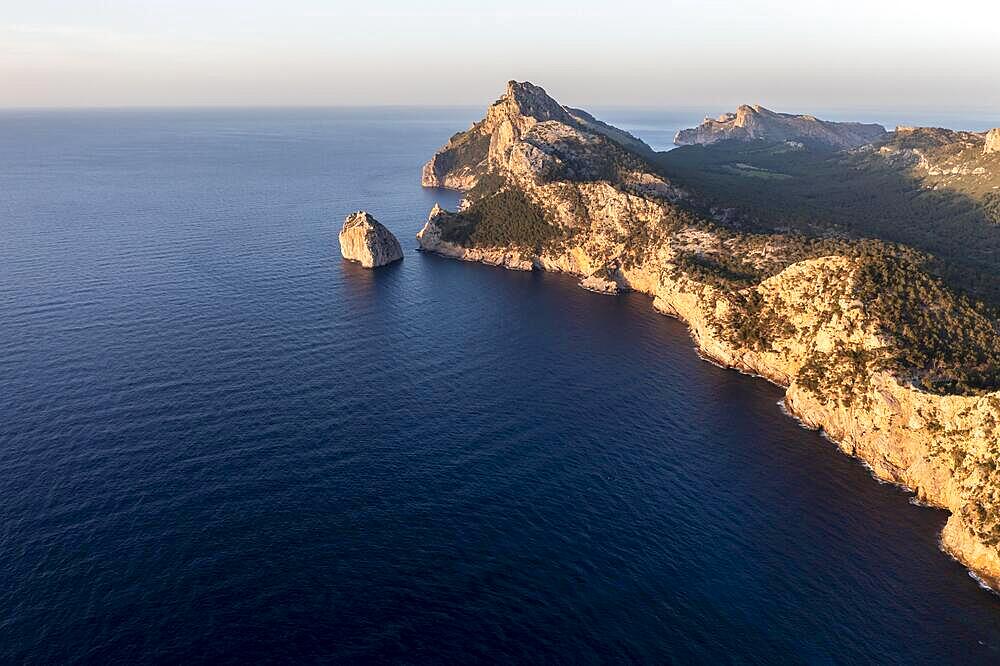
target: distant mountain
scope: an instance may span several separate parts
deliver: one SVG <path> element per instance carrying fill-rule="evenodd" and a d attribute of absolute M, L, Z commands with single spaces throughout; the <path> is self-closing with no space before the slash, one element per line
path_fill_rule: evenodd
<path fill-rule="evenodd" d="M 840 149 L 852 148 L 872 142 L 884 136 L 886 131 L 883 125 L 825 121 L 810 115 L 795 115 L 774 112 L 759 105 L 742 105 L 733 113 L 726 113 L 715 119 L 707 118 L 698 127 L 679 131 L 673 141 L 678 145 L 712 144 L 723 141 L 794 141 Z"/>

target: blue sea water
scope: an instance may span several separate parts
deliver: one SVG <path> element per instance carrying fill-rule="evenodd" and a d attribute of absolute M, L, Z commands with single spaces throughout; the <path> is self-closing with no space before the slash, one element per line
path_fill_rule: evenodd
<path fill-rule="evenodd" d="M 908 493 L 874 481 L 864 467 L 779 412 L 777 387 L 700 361 L 681 323 L 654 313 L 644 295 L 595 296 L 562 275 L 512 272 L 415 253 L 413 237 L 435 201 L 453 207 L 455 194 L 419 188 L 419 166 L 447 137 L 476 118 L 478 110 L 373 109 L 365 110 L 280 110 L 7 112 L 0 115 L 0 663 L 479 662 L 995 663 L 1000 657 L 1000 602 L 937 548 L 945 513 L 912 505 Z M 398 235 L 407 251 L 405 261 L 371 273 L 340 258 L 335 234 L 346 212 L 368 208 Z"/>

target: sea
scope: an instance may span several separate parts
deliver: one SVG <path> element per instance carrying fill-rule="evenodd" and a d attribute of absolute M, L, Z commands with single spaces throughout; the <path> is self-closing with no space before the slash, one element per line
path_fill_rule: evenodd
<path fill-rule="evenodd" d="M 683 323 L 655 313 L 645 295 L 604 296 L 583 290 L 567 275 L 506 270 L 418 253 L 414 237 L 434 203 L 455 207 L 457 193 L 419 187 L 420 166 L 448 137 L 482 115 L 482 109 L 376 108 L 0 111 L 0 662 L 13 664 L 264 663 L 997 663 L 1000 659 L 1000 597 L 984 589 L 938 546 L 946 512 L 915 505 L 906 490 L 877 482 L 863 465 L 782 413 L 778 387 L 700 360 Z M 400 237 L 405 260 L 372 272 L 340 258 L 336 234 L 346 214 L 365 208 Z M 700 120 L 702 114 L 634 110 L 602 115 L 665 149 L 674 128 Z"/>

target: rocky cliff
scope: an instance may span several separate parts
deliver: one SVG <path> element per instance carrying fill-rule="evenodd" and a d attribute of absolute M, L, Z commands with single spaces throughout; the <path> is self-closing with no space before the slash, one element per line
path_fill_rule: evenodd
<path fill-rule="evenodd" d="M 995 128 L 988 131 L 985 136 L 983 152 L 985 154 L 989 154 L 1000 153 L 1000 128 Z"/>
<path fill-rule="evenodd" d="M 675 138 L 675 145 L 709 144 L 729 140 L 745 142 L 759 140 L 774 142 L 786 141 L 805 142 L 837 149 L 847 149 L 870 143 L 886 134 L 885 128 L 878 124 L 846 123 L 821 120 L 809 115 L 796 115 L 774 112 L 759 105 L 742 105 L 733 113 L 726 113 L 714 119 L 706 118 L 698 127 L 679 131 Z"/>
<path fill-rule="evenodd" d="M 522 270 L 555 270 L 577 275 L 584 287 L 604 292 L 631 289 L 653 296 L 654 308 L 687 321 L 701 353 L 728 366 L 765 377 L 787 388 L 786 407 L 805 424 L 823 430 L 846 451 L 865 460 L 877 476 L 911 487 L 920 499 L 952 511 L 942 538 L 945 549 L 989 581 L 1000 580 L 1000 374 L 1000 336 L 994 314 L 925 273 L 919 254 L 880 242 L 812 239 L 780 234 L 751 234 L 726 227 L 724 221 L 692 204 L 692 196 L 658 173 L 642 153 L 591 124 L 584 124 L 534 86 L 512 83 L 484 120 L 453 138 L 428 166 L 434 183 L 469 187 L 459 211 L 449 212 L 435 206 L 418 237 L 422 250 Z M 447 156 L 451 150 L 479 142 L 477 157 L 461 163 Z"/>
<path fill-rule="evenodd" d="M 863 148 L 860 153 L 871 152 L 871 160 L 893 167 L 905 169 L 928 188 L 946 188 L 978 198 L 990 198 L 1000 190 L 1000 130 L 995 129 L 985 133 L 930 127 L 897 127 L 895 131 L 872 145 Z"/>
<path fill-rule="evenodd" d="M 348 215 L 339 233 L 339 240 L 342 256 L 346 259 L 359 262 L 364 268 L 374 268 L 403 259 L 402 250 L 398 239 L 383 225 L 365 211 L 359 211 Z"/>
<path fill-rule="evenodd" d="M 568 131 L 577 130 L 602 137 L 625 146 L 634 151 L 652 153 L 649 147 L 631 134 L 602 122 L 582 110 L 564 107 L 547 95 L 543 89 L 528 82 L 509 81 L 505 92 L 487 111 L 486 117 L 466 131 L 457 134 L 423 166 L 422 183 L 425 187 L 442 187 L 461 190 L 471 189 L 486 172 L 505 165 L 509 149 L 531 133 L 536 124 L 550 123 Z"/>

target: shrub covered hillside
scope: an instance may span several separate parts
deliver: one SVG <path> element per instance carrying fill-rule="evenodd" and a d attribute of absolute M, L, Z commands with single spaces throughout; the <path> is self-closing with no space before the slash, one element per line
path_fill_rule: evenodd
<path fill-rule="evenodd" d="M 913 137 L 885 151 L 859 150 L 846 153 L 812 150 L 783 143 L 718 144 L 711 146 L 686 146 L 660 155 L 657 159 L 662 174 L 692 191 L 708 207 L 732 210 L 730 216 L 744 228 L 765 231 L 792 231 L 817 238 L 834 234 L 849 238 L 874 238 L 907 245 L 932 255 L 935 260 L 929 267 L 956 288 L 975 293 L 1000 305 L 1000 190 L 991 189 L 1000 185 L 1000 155 L 978 157 L 972 170 L 996 168 L 996 174 L 970 175 L 941 184 L 927 169 L 919 170 L 920 154 L 908 147 L 917 139 Z M 964 148 L 959 154 L 980 154 L 971 148 Z M 976 186 L 962 184 L 975 178 Z M 982 178 L 994 178 L 983 185 Z"/>
<path fill-rule="evenodd" d="M 713 322 L 716 333 L 738 347 L 771 352 L 793 337 L 801 347 L 815 347 L 811 342 L 825 329 L 866 327 L 880 342 L 862 350 L 860 338 L 853 348 L 813 349 L 799 379 L 815 391 L 827 395 L 851 395 L 875 372 L 888 369 L 902 382 L 939 395 L 980 395 L 1000 389 L 1000 312 L 990 304 L 953 290 L 926 270 L 927 257 L 909 249 L 876 241 L 819 240 L 780 234 L 731 234 L 728 240 L 713 247 L 676 253 L 667 270 L 673 280 L 683 278 L 713 288 L 704 295 L 726 294 L 726 316 Z M 776 302 L 773 292 L 777 287 L 767 281 L 791 267 L 822 257 L 842 259 L 825 265 L 813 292 L 792 302 Z M 798 330 L 790 323 L 807 310 L 813 315 L 807 330 Z M 851 318 L 844 310 L 854 308 Z"/>
<path fill-rule="evenodd" d="M 473 203 L 452 218 L 452 223 L 442 230 L 442 240 L 465 247 L 515 247 L 540 253 L 554 241 L 562 237 L 563 233 L 561 229 L 547 221 L 543 210 L 518 189 L 507 186 L 501 181 L 489 181 L 494 186 L 492 191 L 480 192 Z"/>

